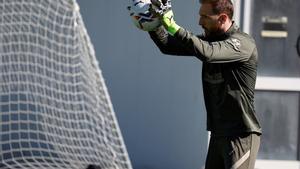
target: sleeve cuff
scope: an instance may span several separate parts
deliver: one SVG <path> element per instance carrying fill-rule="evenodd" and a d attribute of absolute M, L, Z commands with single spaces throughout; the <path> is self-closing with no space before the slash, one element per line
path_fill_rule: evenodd
<path fill-rule="evenodd" d="M 177 33 L 175 32 L 179 32 L 178 31 L 181 27 L 175 23 L 169 27 L 168 28 L 168 32 L 173 36 Z"/>

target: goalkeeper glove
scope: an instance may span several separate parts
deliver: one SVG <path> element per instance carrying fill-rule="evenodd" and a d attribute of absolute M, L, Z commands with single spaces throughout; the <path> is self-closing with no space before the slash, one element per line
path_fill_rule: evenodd
<path fill-rule="evenodd" d="M 156 15 L 160 17 L 163 25 L 169 33 L 173 36 L 174 36 L 176 32 L 180 29 L 180 26 L 176 24 L 175 20 L 174 19 L 174 15 L 172 10 L 171 9 L 171 0 L 151 0 L 151 4 L 150 11 Z"/>

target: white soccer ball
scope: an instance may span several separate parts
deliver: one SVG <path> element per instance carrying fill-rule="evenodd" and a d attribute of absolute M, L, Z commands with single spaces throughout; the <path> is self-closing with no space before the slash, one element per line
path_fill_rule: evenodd
<path fill-rule="evenodd" d="M 130 13 L 130 15 L 135 26 L 142 30 L 147 31 L 152 31 L 154 30 L 161 25 L 161 23 L 158 17 L 154 16 L 149 10 L 151 2 L 150 0 L 131 0 L 132 3 L 131 4 L 129 7 Z"/>

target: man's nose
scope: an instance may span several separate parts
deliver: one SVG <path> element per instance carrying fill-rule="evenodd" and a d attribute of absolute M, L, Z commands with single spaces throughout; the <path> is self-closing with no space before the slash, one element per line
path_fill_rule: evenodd
<path fill-rule="evenodd" d="M 199 19 L 199 23 L 198 23 L 201 27 L 203 24 L 203 19 L 200 15 Z"/>
<path fill-rule="evenodd" d="M 201 27 L 203 24 L 203 22 L 200 16 L 199 21 L 199 23 L 198 23 Z"/>

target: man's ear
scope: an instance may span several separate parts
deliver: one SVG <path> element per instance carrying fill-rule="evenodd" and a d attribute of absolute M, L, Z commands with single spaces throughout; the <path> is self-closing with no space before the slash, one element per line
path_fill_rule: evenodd
<path fill-rule="evenodd" d="M 225 14 L 220 14 L 219 19 L 218 19 L 221 24 L 224 24 L 228 18 L 229 17 Z"/>

